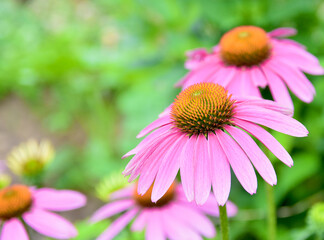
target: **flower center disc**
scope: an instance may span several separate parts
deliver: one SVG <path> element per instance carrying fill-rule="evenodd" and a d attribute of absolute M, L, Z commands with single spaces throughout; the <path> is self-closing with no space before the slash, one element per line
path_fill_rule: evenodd
<path fill-rule="evenodd" d="M 190 136 L 194 134 L 206 134 L 209 132 L 213 132 L 217 129 L 222 129 L 224 125 L 231 124 L 231 119 L 233 115 L 233 106 L 234 100 L 231 100 L 231 95 L 220 85 L 212 83 L 198 83 L 200 84 L 195 84 L 187 88 L 180 93 L 175 100 L 171 111 L 171 115 L 174 121 L 175 126 L 183 132 L 189 134 Z"/>
<path fill-rule="evenodd" d="M 271 53 L 271 46 L 266 32 L 262 29 L 258 27 L 252 26 L 241 26 L 233 29 L 223 35 L 220 42 L 220 53 L 223 60 L 227 65 L 244 66 L 251 67 L 249 66 L 257 65 L 261 63 L 269 57 Z"/>
<path fill-rule="evenodd" d="M 161 198 L 155 203 L 151 201 L 151 196 L 153 188 L 153 184 L 143 196 L 138 194 L 137 189 L 137 184 L 134 191 L 134 195 L 133 195 L 135 200 L 140 206 L 148 208 L 155 207 L 161 207 L 167 204 L 174 199 L 175 193 L 175 184 L 173 183 L 168 190 L 163 196 L 162 198 Z"/>
<path fill-rule="evenodd" d="M 0 191 L 0 219 L 5 219 L 3 220 L 9 219 L 14 217 L 18 217 L 23 213 L 28 210 L 32 203 L 32 196 L 30 191 L 28 187 L 23 185 L 15 185 L 5 188 Z"/>

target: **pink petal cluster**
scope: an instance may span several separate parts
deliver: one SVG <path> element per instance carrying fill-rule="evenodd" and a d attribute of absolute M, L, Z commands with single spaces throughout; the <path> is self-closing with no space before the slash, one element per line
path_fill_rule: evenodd
<path fill-rule="evenodd" d="M 148 240 L 182 239 L 201 240 L 203 236 L 210 238 L 214 237 L 216 233 L 214 225 L 205 215 L 217 216 L 219 215 L 217 202 L 211 194 L 207 200 L 205 205 L 199 206 L 188 202 L 183 192 L 182 186 L 179 183 L 176 188 L 175 198 L 165 205 L 161 207 L 142 207 L 137 204 L 133 197 L 135 185 L 131 185 L 114 193 L 109 197 L 114 201 L 105 205 L 94 213 L 91 219 L 92 222 L 97 222 L 115 215 L 124 212 L 121 216 L 116 219 L 96 240 L 108 240 L 112 239 L 121 231 L 133 220 L 131 227 L 131 231 L 141 231 L 145 229 L 145 239 Z M 237 207 L 232 203 L 228 201 L 227 206 L 227 212 L 229 217 L 236 215 L 237 211 Z"/>
<path fill-rule="evenodd" d="M 69 239 L 77 236 L 77 231 L 72 223 L 60 216 L 51 212 L 52 211 L 66 211 L 80 208 L 86 204 L 86 198 L 83 194 L 69 190 L 58 190 L 47 188 L 36 189 L 30 188 L 32 195 L 32 205 L 28 211 L 22 214 L 21 219 L 18 218 L 12 218 L 8 220 L 2 220 L 2 226 L 0 238 L 2 240 L 29 240 L 29 238 L 23 223 L 20 221 L 22 220 L 29 226 L 39 233 L 52 238 L 59 239 Z"/>
<path fill-rule="evenodd" d="M 269 41 L 271 45 L 271 53 L 268 59 L 259 64 L 251 67 L 227 65 L 222 59 L 220 55 L 220 46 L 218 45 L 214 48 L 212 53 L 206 55 L 206 50 L 200 49 L 191 51 L 185 66 L 191 70 L 177 85 L 185 88 L 196 83 L 203 82 L 213 82 L 221 85 L 228 89 L 230 93 L 240 96 L 250 96 L 261 97 L 259 87 L 263 88 L 268 86 L 270 90 L 274 100 L 283 106 L 293 109 L 293 103 L 289 93 L 288 88 L 300 99 L 307 103 L 311 102 L 315 94 L 315 90 L 312 84 L 303 73 L 304 72 L 315 75 L 320 75 L 324 74 L 324 69 L 321 67 L 317 58 L 305 50 L 305 47 L 295 41 L 283 38 L 296 34 L 296 30 L 291 28 L 280 28 L 268 33 Z M 194 56 L 204 56 L 198 58 Z"/>
<path fill-rule="evenodd" d="M 251 194 L 255 194 L 257 187 L 257 179 L 254 168 L 258 171 L 262 178 L 271 185 L 276 184 L 277 180 L 274 169 L 269 159 L 261 150 L 250 135 L 252 135 L 262 143 L 279 159 L 288 166 L 293 166 L 293 161 L 288 153 L 274 137 L 259 125 L 261 125 L 292 136 L 301 137 L 307 136 L 308 131 L 302 124 L 289 116 L 293 113 L 288 109 L 284 108 L 269 100 L 255 99 L 246 100 L 237 98 L 233 106 L 234 112 L 231 125 L 224 126 L 224 129 L 219 129 L 214 132 L 209 132 L 207 137 L 203 134 L 189 136 L 176 127 L 170 113 L 171 107 L 167 108 L 159 118 L 141 131 L 137 137 L 142 137 L 153 132 L 123 157 L 135 155 L 126 166 L 124 174 L 130 175 L 129 182 L 139 177 L 138 184 L 138 194 L 144 194 L 153 183 L 152 199 L 154 203 L 163 196 L 174 180 L 180 168 L 181 181 L 188 201 L 195 200 L 198 205 L 206 202 L 212 187 L 217 201 L 219 205 L 224 205 L 228 198 L 231 186 L 231 168 L 244 189 Z"/>

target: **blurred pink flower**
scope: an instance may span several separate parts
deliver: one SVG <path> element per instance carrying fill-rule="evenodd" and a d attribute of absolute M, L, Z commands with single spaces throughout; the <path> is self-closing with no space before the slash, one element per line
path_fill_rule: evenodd
<path fill-rule="evenodd" d="M 205 215 L 208 214 L 214 216 L 218 216 L 218 206 L 215 198 L 210 194 L 205 205 L 199 206 L 188 202 L 183 192 L 182 185 L 173 183 L 162 198 L 154 204 L 151 200 L 152 187 L 142 196 L 137 193 L 137 189 L 135 184 L 115 192 L 109 198 L 114 201 L 105 205 L 95 212 L 91 219 L 92 222 L 100 221 L 125 211 L 125 213 L 115 220 L 96 240 L 108 240 L 112 239 L 129 224 L 132 219 L 135 219 L 131 227 L 131 231 L 142 231 L 145 227 L 146 240 L 183 239 L 201 239 L 201 235 L 210 238 L 214 237 L 216 232 L 214 225 Z M 228 216 L 234 216 L 237 212 L 237 207 L 232 203 L 228 201 L 227 208 Z"/>
<path fill-rule="evenodd" d="M 155 202 L 163 196 L 177 175 L 179 168 L 184 191 L 189 201 L 195 200 L 197 204 L 203 204 L 208 198 L 212 186 L 218 204 L 224 205 L 228 198 L 231 184 L 231 178 L 230 165 L 244 189 L 251 194 L 255 194 L 257 187 L 257 179 L 252 164 L 269 185 L 275 185 L 277 181 L 274 169 L 270 161 L 247 132 L 259 140 L 279 159 L 288 166 L 293 166 L 293 161 L 287 152 L 275 138 L 258 124 L 292 136 L 301 137 L 307 136 L 308 131 L 302 124 L 290 117 L 291 110 L 282 107 L 272 101 L 260 99 L 247 99 L 232 98 L 222 86 L 212 83 L 200 83 L 188 87 L 179 94 L 173 104 L 163 112 L 158 119 L 149 125 L 140 132 L 138 137 L 142 137 L 155 130 L 142 141 L 139 145 L 123 157 L 127 157 L 135 154 L 124 170 L 124 175 L 130 175 L 129 181 L 135 180 L 139 175 L 138 192 L 143 195 L 153 183 L 152 201 Z"/>
<path fill-rule="evenodd" d="M 305 50 L 305 47 L 295 41 L 282 38 L 296 34 L 296 30 L 291 28 L 280 28 L 268 33 L 259 27 L 251 26 L 241 26 L 235 28 L 224 34 L 219 43 L 207 57 L 205 53 L 201 61 L 194 61 L 194 67 L 187 67 L 193 65 L 193 56 L 196 51 L 192 51 L 186 64 L 186 67 L 192 70 L 176 85 L 185 88 L 193 84 L 201 82 L 213 82 L 222 85 L 234 95 L 243 96 L 250 96 L 261 97 L 260 91 L 258 87 L 264 87 L 268 86 L 272 94 L 274 100 L 283 106 L 293 109 L 293 104 L 287 87 L 301 100 L 308 103 L 312 101 L 315 94 L 315 90 L 313 86 L 303 73 L 304 72 L 315 75 L 322 75 L 324 71 L 316 57 Z M 202 53 L 203 49 L 198 49 L 197 54 Z"/>
<path fill-rule="evenodd" d="M 41 234 L 57 239 L 69 239 L 77 235 L 77 231 L 71 222 L 49 211 L 66 211 L 82 207 L 86 204 L 86 197 L 80 193 L 69 190 L 58 190 L 47 188 L 36 189 L 23 185 L 14 185 L 0 190 L 0 221 L 2 225 L 0 240 L 28 240 L 29 238 L 26 230 L 23 223 L 25 223 Z"/>
<path fill-rule="evenodd" d="M 188 58 L 186 62 L 185 63 L 185 67 L 190 70 L 191 70 L 197 67 L 209 54 L 206 49 L 202 48 L 198 48 L 187 52 L 186 55 Z"/>

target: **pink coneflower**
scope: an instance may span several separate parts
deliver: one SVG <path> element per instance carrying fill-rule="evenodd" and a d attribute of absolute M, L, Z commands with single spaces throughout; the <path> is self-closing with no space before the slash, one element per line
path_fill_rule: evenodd
<path fill-rule="evenodd" d="M 28 240 L 29 238 L 24 225 L 27 224 L 36 231 L 43 235 L 58 239 L 69 239 L 77 235 L 77 231 L 71 223 L 58 215 L 50 212 L 51 211 L 65 211 L 79 208 L 85 205 L 86 201 L 85 196 L 77 192 L 68 190 L 57 190 L 46 188 L 36 189 L 23 185 L 13 185 L 0 190 L 0 221 L 2 225 L 0 240 Z"/>
<path fill-rule="evenodd" d="M 271 163 L 247 132 L 258 139 L 277 157 L 288 166 L 292 166 L 293 162 L 289 154 L 271 134 L 258 125 L 259 124 L 289 135 L 300 137 L 306 136 L 309 132 L 303 125 L 289 116 L 290 111 L 269 100 L 257 99 L 246 100 L 233 98 L 222 86 L 212 83 L 200 83 L 188 87 L 179 94 L 172 105 L 155 121 L 141 131 L 138 137 L 144 136 L 152 131 L 156 130 L 144 139 L 139 145 L 124 156 L 135 155 L 125 168 L 124 175 L 130 175 L 129 181 L 133 180 L 139 176 L 138 190 L 140 194 L 144 194 L 154 181 L 154 185 L 152 193 L 152 201 L 155 202 L 163 196 L 177 175 L 179 167 L 184 191 L 189 201 L 195 200 L 197 204 L 203 204 L 208 197 L 212 186 L 218 204 L 224 205 L 228 198 L 231 182 L 230 165 L 244 189 L 251 194 L 255 194 L 257 187 L 257 179 L 252 164 L 260 174 L 269 184 L 274 185 L 277 181 L 275 172 Z"/>
<path fill-rule="evenodd" d="M 315 89 L 309 80 L 305 76 L 303 72 L 316 75 L 320 75 L 324 73 L 324 69 L 320 66 L 316 57 L 306 51 L 303 46 L 291 40 L 281 38 L 296 34 L 296 30 L 291 28 L 279 28 L 267 34 L 263 29 L 253 26 L 241 26 L 233 29 L 223 35 L 219 43 L 207 57 L 204 55 L 203 60 L 195 60 L 192 56 L 200 56 L 203 50 L 201 49 L 191 51 L 186 65 L 195 66 L 188 69 L 193 69 L 176 85 L 185 88 L 193 84 L 201 82 L 212 82 L 217 83 L 225 87 L 231 94 L 242 96 L 252 96 L 261 97 L 260 91 L 258 87 L 264 88 L 268 85 L 274 100 L 284 106 L 293 109 L 293 104 L 286 86 L 299 98 L 303 101 L 308 103 L 312 101 L 315 93 Z"/>
<path fill-rule="evenodd" d="M 113 202 L 106 204 L 95 213 L 91 219 L 92 222 L 96 222 L 125 211 L 125 213 L 118 218 L 101 234 L 97 240 L 108 240 L 113 238 L 130 223 L 132 219 L 135 219 L 131 227 L 131 231 L 141 231 L 145 228 L 146 239 L 151 240 L 178 239 L 202 239 L 201 236 L 211 238 L 215 236 L 215 229 L 213 224 L 205 215 L 219 216 L 217 201 L 211 194 L 208 198 L 206 204 L 202 206 L 198 206 L 187 201 L 180 184 L 173 183 L 167 190 L 165 194 L 155 204 L 151 200 L 152 187 L 142 196 L 137 193 L 137 189 L 135 185 L 131 185 L 112 194 L 110 198 Z M 232 203 L 228 201 L 227 208 L 228 216 L 234 216 L 237 211 L 237 207 Z"/>

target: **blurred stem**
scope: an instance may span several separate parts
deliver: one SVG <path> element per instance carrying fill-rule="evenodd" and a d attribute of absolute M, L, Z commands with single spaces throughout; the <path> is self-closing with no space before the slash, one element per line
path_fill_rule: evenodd
<path fill-rule="evenodd" d="M 276 240 L 276 230 L 277 224 L 276 209 L 274 195 L 274 187 L 266 183 L 267 198 L 268 212 L 268 216 L 267 220 L 268 224 L 268 240 Z"/>
<path fill-rule="evenodd" d="M 222 240 L 229 240 L 229 226 L 228 221 L 226 208 L 226 204 L 223 206 L 219 206 L 219 214 L 221 229 Z"/>
<path fill-rule="evenodd" d="M 29 228 L 25 222 L 22 218 L 21 216 L 20 219 L 20 220 L 23 224 L 26 231 L 26 233 L 28 237 L 28 239 L 32 239 L 31 236 Z"/>

